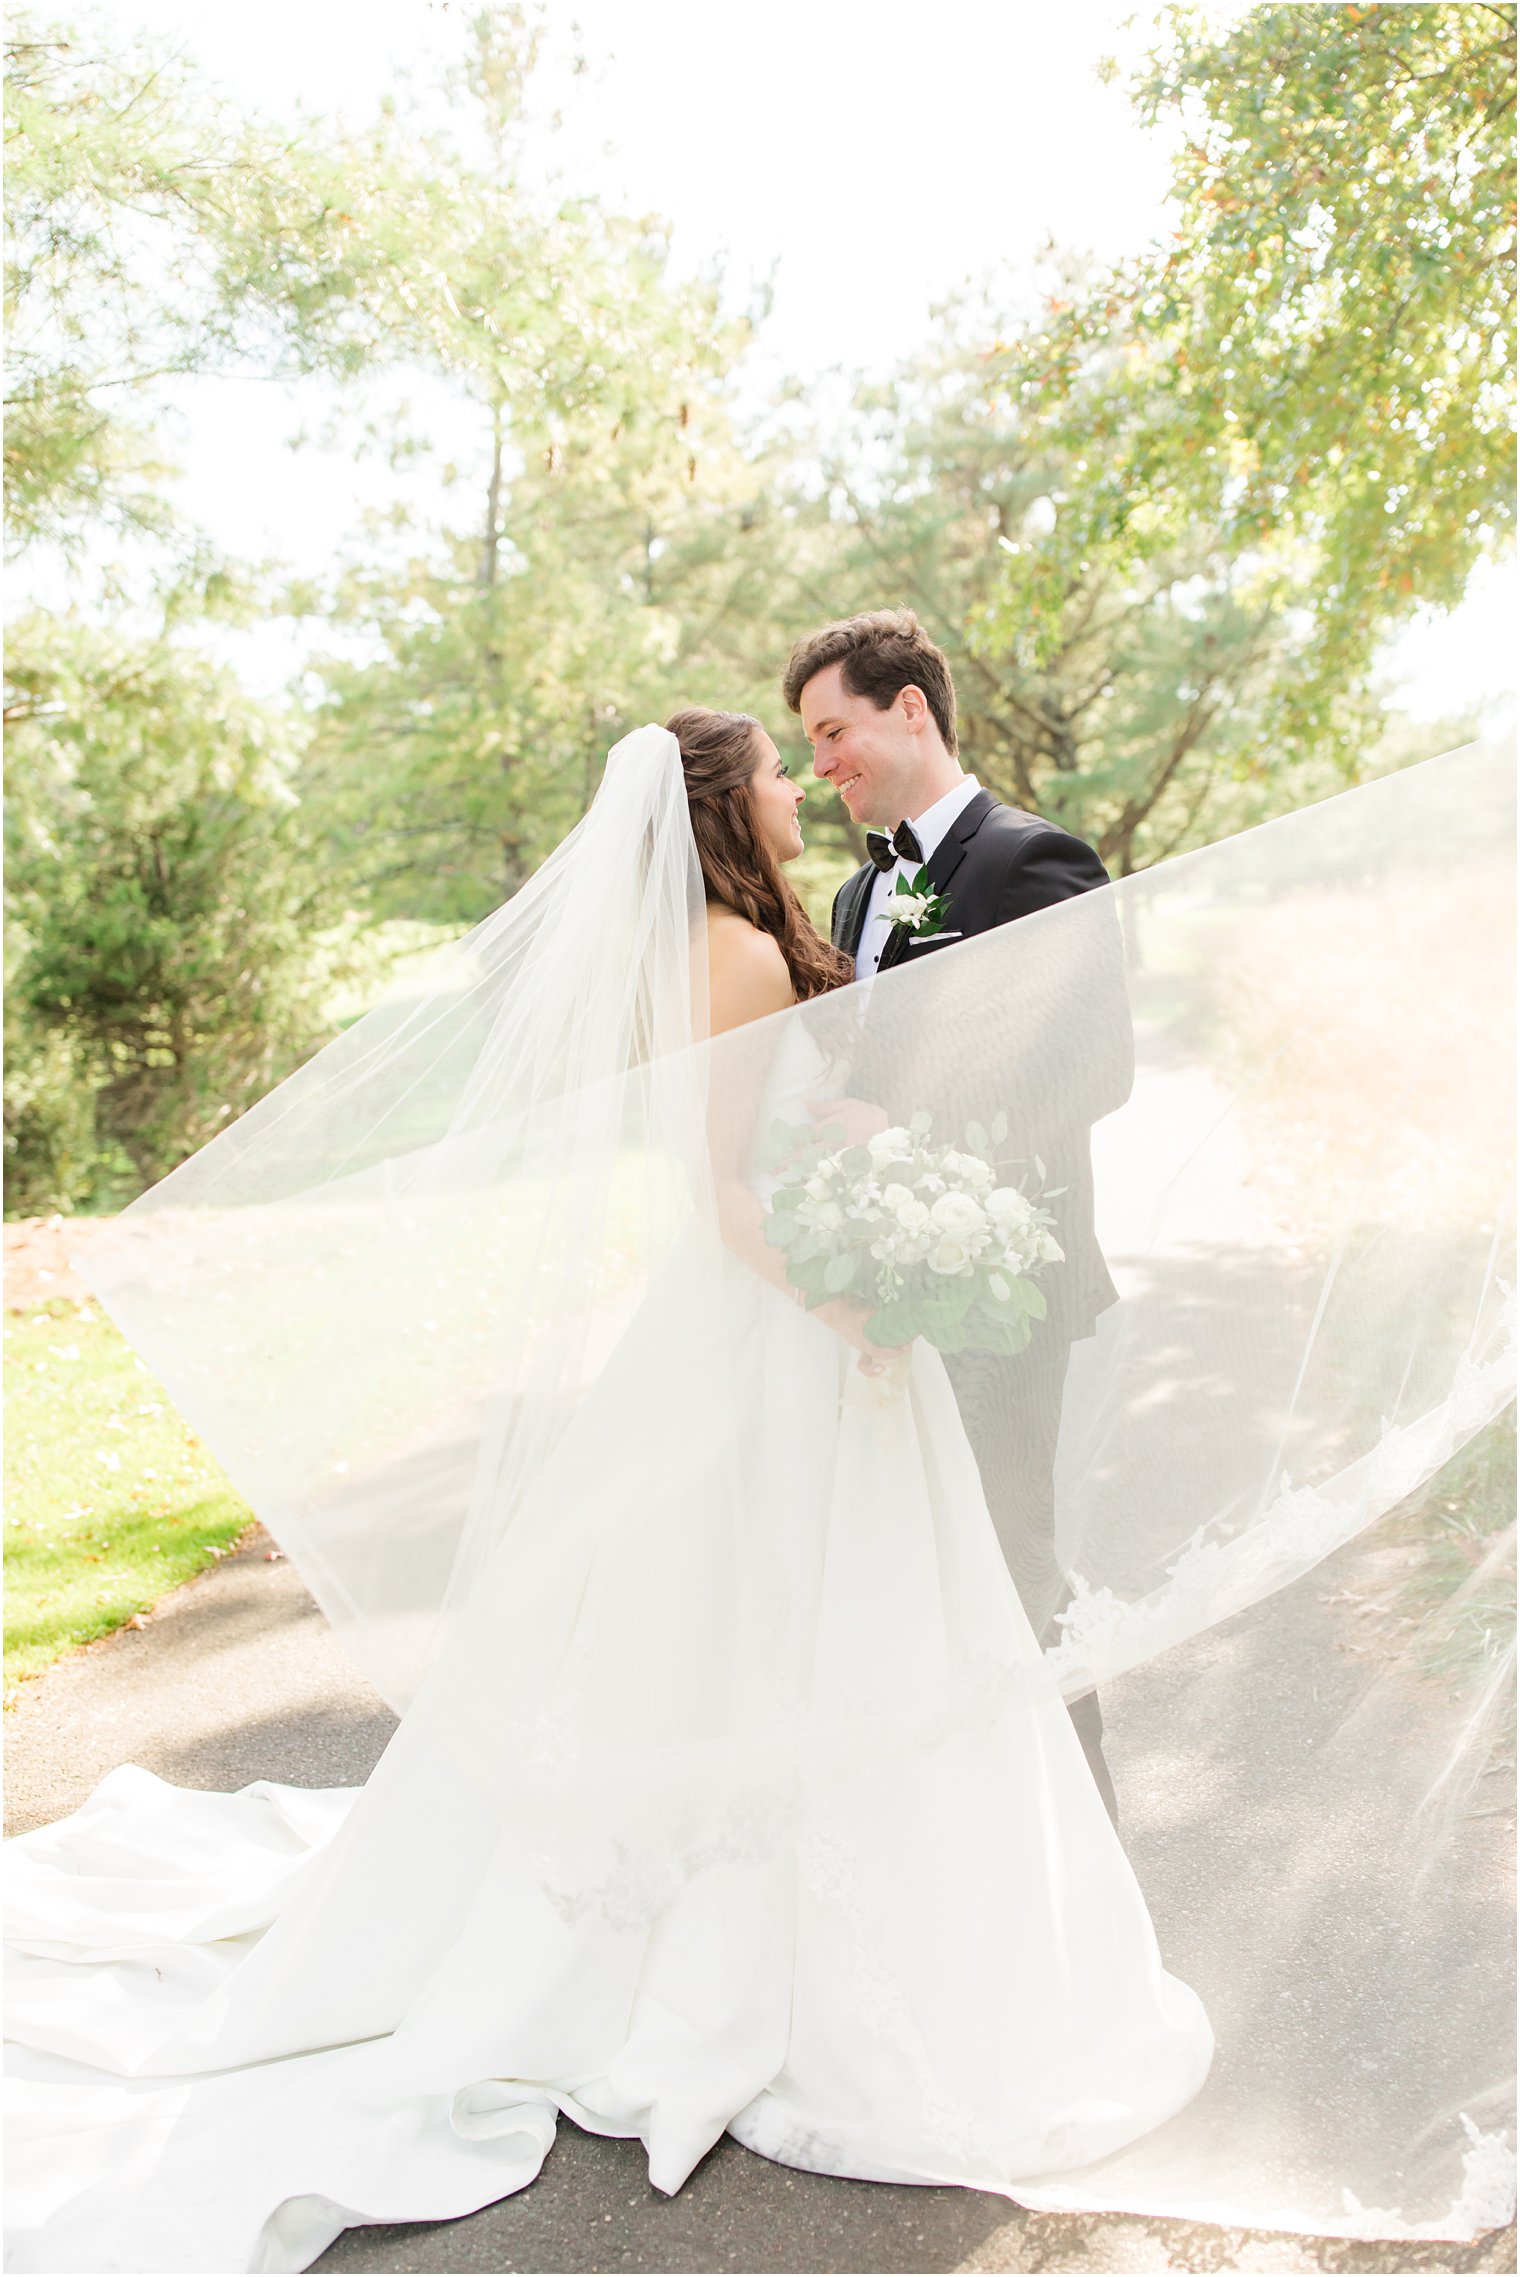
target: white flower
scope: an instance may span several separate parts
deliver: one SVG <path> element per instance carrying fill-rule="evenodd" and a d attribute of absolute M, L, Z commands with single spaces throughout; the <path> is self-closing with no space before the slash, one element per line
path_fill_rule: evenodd
<path fill-rule="evenodd" d="M 902 1127 L 893 1127 L 873 1135 L 866 1143 L 873 1168 L 879 1170 L 889 1163 L 911 1160 L 914 1149 L 910 1133 Z"/>
<path fill-rule="evenodd" d="M 899 893 L 888 896 L 885 905 L 886 913 L 893 924 L 915 929 L 923 923 L 929 913 L 931 897 L 925 894 Z"/>
<path fill-rule="evenodd" d="M 1023 1231 L 1036 1215 L 1035 1206 L 1019 1189 L 1002 1187 L 995 1189 L 986 1196 L 983 1206 L 987 1214 L 1006 1236 Z"/>
<path fill-rule="evenodd" d="M 978 1194 L 984 1194 L 992 1187 L 994 1174 L 988 1164 L 978 1157 L 948 1149 L 940 1158 L 940 1167 L 944 1173 L 955 1178 Z"/>
<path fill-rule="evenodd" d="M 844 1214 L 835 1202 L 824 1202 L 805 1212 L 805 1220 L 816 1232 L 823 1234 L 836 1232 L 844 1224 Z"/>
<path fill-rule="evenodd" d="M 963 1244 L 967 1243 L 979 1232 L 985 1230 L 982 1208 L 968 1195 L 953 1191 L 945 1194 L 935 1201 L 930 1212 L 931 1221 L 941 1234 Z"/>
<path fill-rule="evenodd" d="M 832 1166 L 827 1164 L 813 1172 L 805 1182 L 804 1191 L 812 1199 L 821 1201 L 828 1195 L 832 1182 Z"/>
<path fill-rule="evenodd" d="M 945 1235 L 928 1255 L 927 1263 L 930 1270 L 945 1277 L 971 1271 L 969 1252 L 964 1244 Z"/>
<path fill-rule="evenodd" d="M 887 1186 L 883 1200 L 905 1234 L 926 1234 L 928 1230 L 928 1206 L 903 1186 Z M 894 1200 L 894 1195 L 899 1195 L 899 1200 Z"/>
<path fill-rule="evenodd" d="M 1038 1235 L 1036 1246 L 1036 1255 L 1041 1262 L 1064 1261 L 1065 1251 L 1049 1228 L 1042 1228 Z"/>
<path fill-rule="evenodd" d="M 913 1197 L 909 1188 L 894 1181 L 884 1186 L 882 1192 L 882 1206 L 895 1215 L 899 1213 L 903 1205 L 912 1202 Z"/>

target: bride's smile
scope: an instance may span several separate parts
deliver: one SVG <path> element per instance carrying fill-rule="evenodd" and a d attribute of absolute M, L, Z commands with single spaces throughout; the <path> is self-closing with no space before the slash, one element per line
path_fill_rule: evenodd
<path fill-rule="evenodd" d="M 763 836 L 778 861 L 784 863 L 798 857 L 804 849 L 799 812 L 807 794 L 804 785 L 794 781 L 770 736 L 757 730 L 758 755 L 750 785 L 750 795 Z"/>

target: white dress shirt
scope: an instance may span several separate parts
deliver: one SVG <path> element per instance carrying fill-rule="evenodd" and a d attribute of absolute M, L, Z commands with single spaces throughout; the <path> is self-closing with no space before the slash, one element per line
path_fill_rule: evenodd
<path fill-rule="evenodd" d="M 877 873 L 869 892 L 864 923 L 855 960 L 857 979 L 875 975 L 890 931 L 884 904 L 893 893 L 904 889 L 911 873 L 908 866 L 899 861 L 896 868 Z M 976 777 L 968 774 L 950 791 L 919 816 L 909 818 L 920 844 L 926 864 L 958 815 L 982 789 Z"/>

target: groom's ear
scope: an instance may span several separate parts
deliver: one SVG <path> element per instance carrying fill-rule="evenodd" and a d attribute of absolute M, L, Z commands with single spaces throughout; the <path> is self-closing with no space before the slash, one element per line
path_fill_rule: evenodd
<path fill-rule="evenodd" d="M 932 715 L 926 696 L 915 684 L 909 683 L 899 690 L 895 703 L 901 708 L 909 732 L 920 733 L 926 724 L 932 724 Z"/>

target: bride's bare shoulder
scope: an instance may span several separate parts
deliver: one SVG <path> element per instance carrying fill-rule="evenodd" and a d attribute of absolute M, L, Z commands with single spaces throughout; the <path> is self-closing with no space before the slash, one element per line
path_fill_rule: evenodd
<path fill-rule="evenodd" d="M 711 904 L 707 911 L 707 937 L 711 1032 L 717 1034 L 788 1007 L 796 1001 L 791 975 L 777 940 L 725 905 Z"/>

